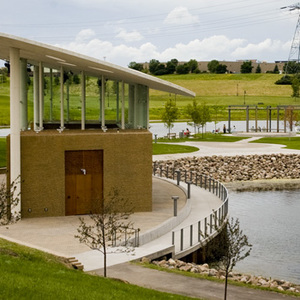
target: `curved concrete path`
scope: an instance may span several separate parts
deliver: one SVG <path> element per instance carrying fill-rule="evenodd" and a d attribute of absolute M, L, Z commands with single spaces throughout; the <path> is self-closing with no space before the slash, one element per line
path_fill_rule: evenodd
<path fill-rule="evenodd" d="M 153 155 L 153 161 L 158 160 L 162 160 L 175 159 L 187 157 L 199 157 L 217 155 L 227 156 L 244 155 L 252 155 L 259 154 L 257 155 L 268 154 L 300 154 L 300 150 L 286 149 L 285 145 L 275 144 L 253 143 L 248 143 L 258 139 L 262 137 L 250 137 L 246 139 L 235 142 L 198 142 L 188 141 L 184 143 L 176 143 L 176 145 L 182 144 L 183 145 L 193 146 L 199 148 L 199 151 L 194 152 L 190 153 L 170 154 L 162 155 Z M 298 137 L 300 140 L 300 135 Z"/>

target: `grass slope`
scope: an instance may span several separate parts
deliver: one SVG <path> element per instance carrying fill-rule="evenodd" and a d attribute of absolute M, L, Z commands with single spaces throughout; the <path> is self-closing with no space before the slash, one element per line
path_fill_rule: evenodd
<path fill-rule="evenodd" d="M 221 108 L 217 111 L 212 110 L 212 118 L 216 120 L 226 120 L 228 117 L 227 109 L 228 105 L 248 105 L 256 105 L 263 102 L 262 107 L 271 106 L 300 104 L 291 97 L 292 90 L 290 86 L 274 85 L 275 81 L 282 77 L 282 75 L 272 74 L 189 74 L 185 75 L 170 75 L 160 76 L 160 78 L 182 86 L 196 92 L 196 99 L 200 102 L 205 102 L 210 106 L 218 106 Z M 185 119 L 184 108 L 187 104 L 192 103 L 193 98 L 172 95 L 162 92 L 150 90 L 150 120 L 159 120 L 164 107 L 164 103 L 169 99 L 174 99 L 181 113 L 180 119 Z M 88 119 L 95 120 L 99 120 L 99 90 L 97 84 L 97 79 L 88 77 L 86 94 L 87 96 L 86 104 Z M 0 85 L 0 124 L 9 124 L 9 81 Z M 80 85 L 71 84 L 70 89 L 70 120 L 78 120 L 81 115 L 80 90 Z M 116 98 L 112 86 L 112 82 L 109 82 L 110 90 L 110 94 L 106 96 L 106 119 L 116 119 Z M 54 86 L 53 107 L 53 111 L 54 119 L 59 120 L 60 96 L 59 86 Z M 49 82 L 45 91 L 45 119 L 49 118 L 50 108 L 50 101 Z M 31 83 L 28 90 L 28 110 L 29 120 L 32 121 L 32 102 L 33 96 Z M 232 111 L 232 120 L 241 120 L 246 118 L 245 114 L 238 111 Z M 265 119 L 265 111 L 259 111 L 258 119 Z M 127 106 L 128 100 L 128 89 L 125 90 L 125 106 Z M 254 112 L 250 112 L 250 118 L 254 118 Z M 67 101 L 65 101 L 65 112 L 66 110 Z"/>
<path fill-rule="evenodd" d="M 80 271 L 71 269 L 62 263 L 62 259 L 43 252 L 22 246 L 0 239 L 0 299 L 28 299 L 32 300 L 37 299 L 62 299 L 66 300 L 71 299 L 160 299 L 191 299 L 191 298 L 164 293 L 135 286 L 118 281 L 87 274 Z"/>
<path fill-rule="evenodd" d="M 186 153 L 189 153 L 194 152 L 199 150 L 199 148 L 195 147 L 180 145 L 161 144 L 153 144 L 153 155 L 164 154 Z"/>

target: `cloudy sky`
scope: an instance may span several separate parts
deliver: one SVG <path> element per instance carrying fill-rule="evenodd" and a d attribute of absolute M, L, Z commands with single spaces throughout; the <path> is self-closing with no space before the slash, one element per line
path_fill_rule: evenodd
<path fill-rule="evenodd" d="M 225 60 L 256 59 L 263 61 L 287 60 L 298 19 L 299 11 L 291 11 L 281 8 L 298 3 L 294 0 L 184 0 L 63 0 L 5 0 L 1 5 L 0 31 L 65 48 L 126 67 L 131 61 L 144 62 L 154 58 L 164 62 L 174 58 L 184 62 L 193 59 L 208 61 L 215 59 L 220 61 Z"/>

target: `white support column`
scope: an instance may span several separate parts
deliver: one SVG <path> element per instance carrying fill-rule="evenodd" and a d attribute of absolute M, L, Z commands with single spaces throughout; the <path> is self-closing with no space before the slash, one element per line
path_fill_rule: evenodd
<path fill-rule="evenodd" d="M 61 67 L 60 72 L 60 99 L 61 103 L 60 110 L 60 129 L 63 130 L 64 130 L 64 90 L 63 73 L 63 67 Z"/>
<path fill-rule="evenodd" d="M 44 98 L 44 74 L 43 65 L 41 61 L 39 64 L 39 130 L 43 130 L 43 116 Z"/>
<path fill-rule="evenodd" d="M 122 96 L 121 94 L 122 100 L 122 114 L 121 119 L 122 117 L 121 124 L 121 128 L 124 129 L 125 129 L 125 85 L 123 80 L 122 83 Z"/>
<path fill-rule="evenodd" d="M 150 127 L 149 120 L 149 107 L 150 103 L 149 92 L 149 87 L 147 87 L 147 129 L 148 131 Z"/>
<path fill-rule="evenodd" d="M 27 103 L 27 60 L 21 58 L 20 63 L 20 122 L 21 130 L 24 131 L 28 129 L 28 122 Z"/>
<path fill-rule="evenodd" d="M 137 124 L 138 118 L 137 114 L 138 110 L 137 107 L 138 109 L 138 88 L 136 83 L 134 86 L 134 99 L 133 104 L 134 102 L 133 109 L 133 128 L 136 129 L 137 129 Z"/>
<path fill-rule="evenodd" d="M 10 182 L 12 183 L 17 177 L 21 175 L 21 152 L 20 129 L 20 71 L 20 50 L 15 48 L 10 48 L 10 128 L 11 132 L 10 137 Z M 15 207 L 13 212 L 21 212 L 21 199 L 17 207 Z M 21 185 L 19 181 L 16 186 L 16 195 L 21 191 Z"/>
<path fill-rule="evenodd" d="M 81 129 L 84 130 L 85 130 L 85 126 L 86 110 L 86 86 L 85 75 L 83 71 L 81 73 L 81 100 L 82 104 L 81 109 Z"/>
<path fill-rule="evenodd" d="M 50 108 L 49 117 L 51 123 L 53 119 L 53 71 L 51 67 L 50 72 Z"/>
<path fill-rule="evenodd" d="M 34 130 L 37 131 L 38 131 L 38 125 L 37 125 L 39 122 L 39 68 L 38 66 L 34 66 L 34 104 L 33 102 L 34 108 Z"/>
<path fill-rule="evenodd" d="M 102 121 L 101 125 L 102 129 L 106 130 L 105 123 L 105 80 L 103 75 L 102 74 L 101 83 L 101 89 L 102 95 L 101 93 L 102 109 L 102 116 L 101 121 Z"/>

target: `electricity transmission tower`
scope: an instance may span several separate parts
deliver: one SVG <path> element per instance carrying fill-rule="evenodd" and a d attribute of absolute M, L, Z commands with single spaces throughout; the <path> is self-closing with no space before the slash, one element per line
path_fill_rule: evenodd
<path fill-rule="evenodd" d="M 299 73 L 300 71 L 300 12 L 299 14 L 296 28 L 291 47 L 287 64 L 286 63 L 285 74 L 286 75 L 289 73 Z M 298 10 L 299 13 L 300 11 L 300 2 L 289 6 L 283 7 L 280 9 L 285 9 L 289 11 L 293 11 Z"/>

